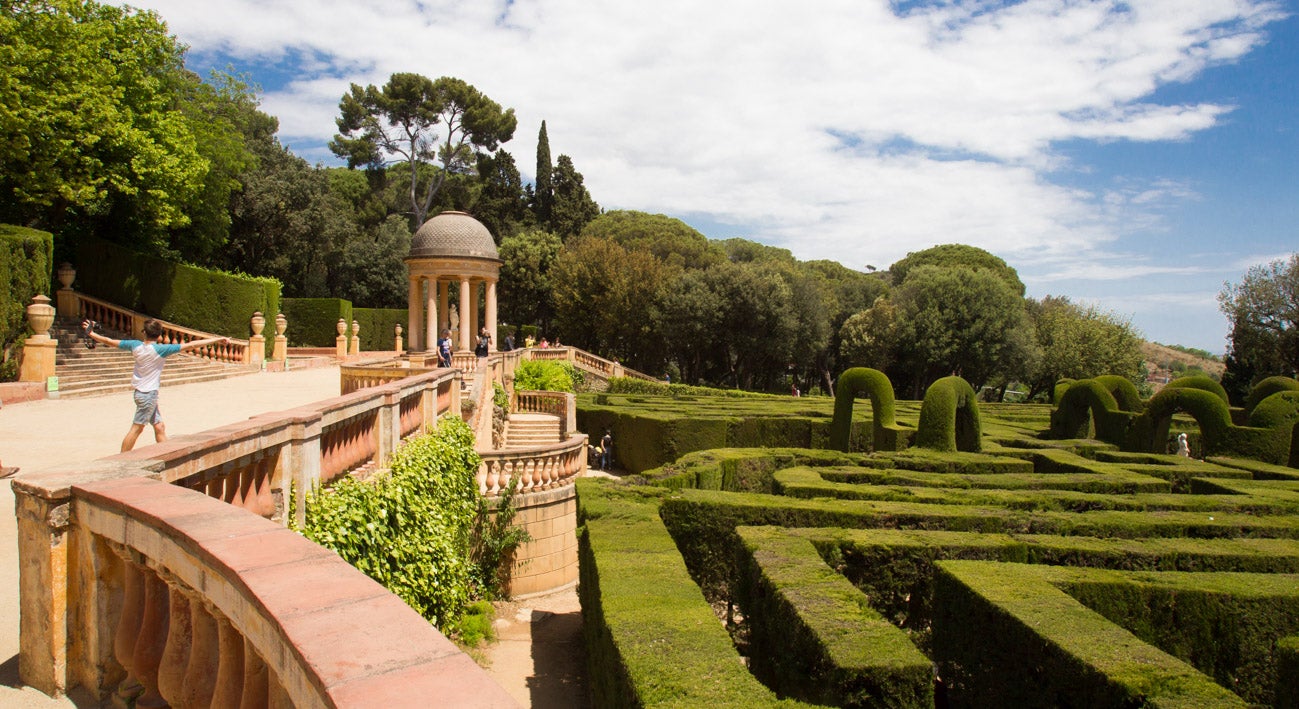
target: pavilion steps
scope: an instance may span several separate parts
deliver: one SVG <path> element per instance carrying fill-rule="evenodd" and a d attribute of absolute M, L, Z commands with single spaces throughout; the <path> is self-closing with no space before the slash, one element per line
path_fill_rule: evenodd
<path fill-rule="evenodd" d="M 131 391 L 131 377 L 135 360 L 130 352 L 99 345 L 93 349 L 87 348 L 80 336 L 77 327 L 69 323 L 57 323 L 51 334 L 58 342 L 55 371 L 58 381 L 60 398 L 73 398 L 105 395 Z M 179 354 L 169 357 L 161 379 L 164 386 L 170 386 L 216 380 L 254 373 L 254 369 L 241 365 L 216 362 L 188 354 Z M 105 331 L 106 336 L 122 339 L 123 335 Z"/>
<path fill-rule="evenodd" d="M 556 415 L 536 413 L 514 413 L 509 416 L 505 431 L 505 449 L 529 448 L 554 444 L 564 440 L 560 418 Z"/>

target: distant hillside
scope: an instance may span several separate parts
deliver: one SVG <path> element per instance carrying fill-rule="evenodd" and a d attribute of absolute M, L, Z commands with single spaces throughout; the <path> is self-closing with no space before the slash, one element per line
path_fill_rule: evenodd
<path fill-rule="evenodd" d="M 1148 381 L 1156 392 L 1172 379 L 1192 373 L 1198 368 L 1216 380 L 1220 380 L 1225 370 L 1225 365 L 1219 359 L 1190 353 L 1154 342 L 1142 342 L 1142 351 L 1148 372 Z"/>

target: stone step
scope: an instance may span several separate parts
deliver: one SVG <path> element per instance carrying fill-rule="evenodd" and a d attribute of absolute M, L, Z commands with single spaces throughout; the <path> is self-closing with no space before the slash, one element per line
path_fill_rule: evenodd
<path fill-rule="evenodd" d="M 535 413 L 516 413 L 509 416 L 505 432 L 505 448 L 510 449 L 526 448 L 556 443 L 563 440 L 560 419 L 555 415 Z"/>
<path fill-rule="evenodd" d="M 76 398 L 100 396 L 128 392 L 132 390 L 129 373 L 126 378 L 117 383 L 101 382 L 85 382 L 69 387 L 65 387 L 60 379 L 59 398 Z M 165 375 L 162 380 L 164 387 L 218 380 L 255 373 L 258 370 L 250 369 L 237 372 L 220 372 L 190 375 L 178 377 L 169 377 Z"/>

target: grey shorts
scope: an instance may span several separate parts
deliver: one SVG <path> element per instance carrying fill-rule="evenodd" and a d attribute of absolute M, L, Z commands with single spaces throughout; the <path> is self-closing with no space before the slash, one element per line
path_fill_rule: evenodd
<path fill-rule="evenodd" d="M 158 405 L 158 390 L 144 392 L 136 390 L 134 396 L 136 408 L 132 424 L 145 425 L 152 425 L 161 423 L 162 419 Z"/>

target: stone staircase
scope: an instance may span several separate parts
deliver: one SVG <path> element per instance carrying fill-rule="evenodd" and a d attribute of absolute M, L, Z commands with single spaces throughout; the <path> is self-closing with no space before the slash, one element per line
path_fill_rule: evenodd
<path fill-rule="evenodd" d="M 549 445 L 563 441 L 560 418 L 556 415 L 536 413 L 511 413 L 505 431 L 505 450 Z"/>
<path fill-rule="evenodd" d="M 71 321 L 58 321 L 49 334 L 58 341 L 55 372 L 58 378 L 60 398 L 88 397 L 130 391 L 133 357 L 130 352 L 101 345 L 88 349 L 81 338 L 78 323 Z M 240 365 L 217 362 L 184 353 L 169 356 L 161 378 L 164 386 L 215 380 L 252 373 L 256 370 Z M 100 333 L 118 340 L 128 337 L 120 333 L 105 330 Z"/>

